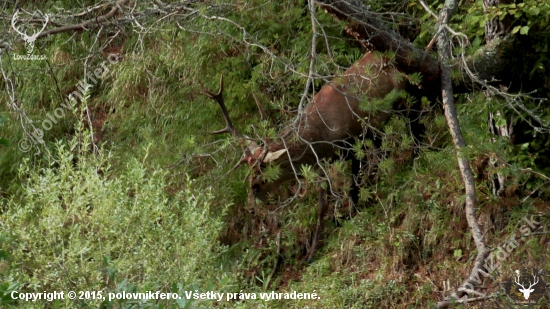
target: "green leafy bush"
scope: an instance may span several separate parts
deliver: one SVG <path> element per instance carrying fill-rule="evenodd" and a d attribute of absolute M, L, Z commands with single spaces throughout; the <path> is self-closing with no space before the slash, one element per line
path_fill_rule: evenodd
<path fill-rule="evenodd" d="M 223 289 L 216 280 L 228 281 L 223 278 L 213 276 L 217 264 L 214 258 L 225 249 L 217 242 L 225 209 L 214 215 L 210 208 L 213 197 L 208 188 L 201 188 L 188 177 L 183 182 L 185 187 L 172 195 L 165 170 L 143 168 L 143 162 L 137 159 L 127 162 L 124 173 L 116 177 L 110 174 L 110 162 L 114 158 L 109 152 L 89 153 L 89 136 L 80 134 L 69 142 L 56 142 L 55 153 L 49 154 L 43 159 L 45 168 L 38 169 L 27 159 L 19 168 L 22 185 L 21 196 L 8 199 L 0 219 L 1 241 L 3 268 L 0 278 L 0 302 L 9 303 L 12 299 L 5 295 L 19 285 L 18 290 L 27 292 L 60 291 L 101 291 L 105 293 L 123 290 L 172 292 L 182 294 L 185 287 L 199 288 L 205 284 L 211 289 Z M 96 306 L 101 303 L 106 307 L 113 305 L 101 300 L 87 300 L 79 304 Z M 17 306 L 43 308 L 45 304 L 18 301 Z M 155 300 L 141 302 L 144 307 L 158 306 Z M 75 301 L 67 301 L 67 306 L 74 307 Z"/>

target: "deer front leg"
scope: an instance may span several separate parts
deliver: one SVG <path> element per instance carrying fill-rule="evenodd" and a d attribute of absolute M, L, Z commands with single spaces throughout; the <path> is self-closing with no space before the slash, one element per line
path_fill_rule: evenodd
<path fill-rule="evenodd" d="M 311 262 L 319 244 L 320 240 L 320 236 L 322 232 L 323 226 L 323 218 L 326 211 L 326 194 L 325 190 L 321 188 L 319 192 L 318 205 L 318 215 L 316 228 L 312 235 L 312 240 L 310 248 L 306 256 L 306 261 Z"/>

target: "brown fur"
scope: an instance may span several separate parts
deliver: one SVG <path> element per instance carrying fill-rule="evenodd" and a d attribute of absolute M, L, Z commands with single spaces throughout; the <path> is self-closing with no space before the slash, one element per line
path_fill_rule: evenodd
<path fill-rule="evenodd" d="M 257 148 L 248 161 L 255 169 L 250 181 L 251 191 L 251 200 L 258 198 L 264 201 L 270 193 L 284 182 L 295 177 L 294 170 L 299 171 L 302 164 L 315 165 L 318 160 L 332 158 L 336 152 L 333 142 L 360 135 L 366 126 L 378 128 L 389 118 L 389 114 L 383 111 L 379 111 L 372 114 L 361 111 L 359 107 L 361 98 L 383 98 L 394 89 L 400 90 L 406 88 L 407 82 L 403 79 L 398 82 L 394 76 L 398 73 L 393 67 L 389 66 L 369 52 L 357 62 L 344 72 L 343 76 L 335 79 L 320 90 L 309 105 L 305 108 L 303 114 L 290 127 L 279 135 L 282 141 L 267 145 L 269 150 L 267 154 L 283 149 L 288 151 L 272 161 L 280 166 L 281 174 L 275 182 L 266 182 L 262 179 L 261 171 L 265 162 L 258 165 L 258 161 L 266 151 L 264 147 Z"/>

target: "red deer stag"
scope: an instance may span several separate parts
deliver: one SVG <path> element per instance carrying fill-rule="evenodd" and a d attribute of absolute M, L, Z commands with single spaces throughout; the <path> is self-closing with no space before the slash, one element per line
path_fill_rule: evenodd
<path fill-rule="evenodd" d="M 238 138 L 245 154 L 236 166 L 246 163 L 252 168 L 253 172 L 250 178 L 250 203 L 255 203 L 256 198 L 263 201 L 284 182 L 296 178 L 302 165 L 316 166 L 321 160 L 334 158 L 337 147 L 336 142 L 360 135 L 368 127 L 379 128 L 390 116 L 387 111 L 366 111 L 360 107 L 360 101 L 370 99 L 383 99 L 394 90 L 404 90 L 408 84 L 402 74 L 369 51 L 357 62 L 345 71 L 343 75 L 322 88 L 289 128 L 280 133 L 278 142 L 272 142 L 260 147 L 245 136 L 241 135 L 232 123 L 223 100 L 223 76 L 220 82 L 220 88 L 217 94 L 207 91 L 201 92 L 216 101 L 220 105 L 227 127 L 211 134 L 230 133 Z M 326 209 L 324 195 L 320 193 L 317 225 L 307 257 L 309 261 L 315 252 L 322 227 L 322 218 Z M 269 182 L 263 179 L 262 170 L 269 163 L 277 164 L 281 169 L 277 180 Z"/>

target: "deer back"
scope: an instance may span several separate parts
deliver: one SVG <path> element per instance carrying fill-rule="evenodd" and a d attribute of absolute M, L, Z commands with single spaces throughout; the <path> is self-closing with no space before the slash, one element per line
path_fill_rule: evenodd
<path fill-rule="evenodd" d="M 371 53 L 366 53 L 364 57 L 344 72 L 342 76 L 335 79 L 321 89 L 307 107 L 301 119 L 297 132 L 302 138 L 308 141 L 331 141 L 340 140 L 359 135 L 367 124 L 377 128 L 388 119 L 389 115 L 386 111 L 378 111 L 374 113 L 370 113 L 363 111 L 359 108 L 360 100 L 372 98 L 378 99 L 383 98 L 393 90 L 400 90 L 406 88 L 407 83 L 402 77 L 400 82 L 394 77 L 398 72 L 392 67 L 385 64 L 382 60 L 378 59 Z"/>
<path fill-rule="evenodd" d="M 282 183 L 296 177 L 295 171 L 299 171 L 302 164 L 314 165 L 322 159 L 331 158 L 335 155 L 335 142 L 357 136 L 362 133 L 367 126 L 378 128 L 390 117 L 388 111 L 365 112 L 360 108 L 361 100 L 376 99 L 382 99 L 393 90 L 401 90 L 407 88 L 407 83 L 404 78 L 397 79 L 398 71 L 371 53 L 367 53 L 357 62 L 344 72 L 342 76 L 336 78 L 320 90 L 309 105 L 305 108 L 303 113 L 291 126 L 280 134 L 280 141 L 266 146 L 268 150 L 263 147 L 257 148 L 252 157 L 263 160 L 255 161 L 255 170 L 250 182 L 254 196 L 263 200 L 268 194 Z M 281 173 L 278 179 L 272 182 L 267 182 L 261 178 L 262 165 L 269 162 L 279 164 Z"/>

